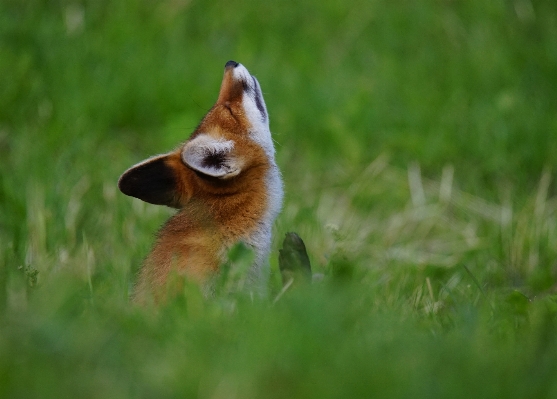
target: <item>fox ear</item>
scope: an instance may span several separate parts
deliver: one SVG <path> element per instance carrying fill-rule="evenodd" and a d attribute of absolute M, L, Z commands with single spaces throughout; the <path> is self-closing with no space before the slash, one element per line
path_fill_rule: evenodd
<path fill-rule="evenodd" d="M 174 171 L 167 163 L 168 155 L 161 155 L 146 160 L 128 169 L 120 178 L 118 182 L 118 186 L 122 193 L 142 200 L 151 204 L 162 205 L 178 208 L 176 189 L 176 179 Z"/>
<path fill-rule="evenodd" d="M 191 168 L 203 174 L 213 177 L 224 179 L 230 178 L 240 174 L 242 167 L 242 163 L 240 159 L 233 154 L 234 142 L 230 141 L 220 140 L 209 137 L 206 135 L 200 135 L 185 145 L 182 154 L 182 159 L 185 164 Z"/>

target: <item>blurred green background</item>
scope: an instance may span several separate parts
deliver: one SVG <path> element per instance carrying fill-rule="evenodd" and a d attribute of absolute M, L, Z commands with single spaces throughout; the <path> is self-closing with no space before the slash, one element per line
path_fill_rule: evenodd
<path fill-rule="evenodd" d="M 250 1 L 1 1 L 0 12 L 0 397 L 290 397 L 556 397 L 557 365 L 557 198 L 557 4 L 553 0 L 463 1 L 336 1 L 262 2 Z M 132 308 L 127 301 L 129 288 L 158 228 L 172 211 L 126 198 L 115 188 L 119 175 L 135 162 L 171 149 L 187 138 L 217 96 L 225 62 L 231 59 L 243 63 L 262 83 L 286 190 L 286 203 L 277 223 L 268 299 L 250 299 L 233 277 L 214 298 L 204 299 L 195 287 L 187 287 L 182 296 L 158 311 Z M 276 251 L 286 231 L 297 231 L 306 242 L 315 272 L 325 275 L 322 283 L 281 293 Z"/>

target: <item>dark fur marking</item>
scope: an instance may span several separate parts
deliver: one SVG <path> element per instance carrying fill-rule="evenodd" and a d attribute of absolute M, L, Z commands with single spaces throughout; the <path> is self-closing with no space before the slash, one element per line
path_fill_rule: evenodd
<path fill-rule="evenodd" d="M 177 207 L 175 200 L 175 192 L 176 182 L 173 170 L 165 164 L 165 158 L 159 158 L 136 167 L 129 170 L 120 178 L 118 186 L 122 193 L 142 200 L 149 203 L 159 205 L 165 205 L 173 207 Z"/>
<path fill-rule="evenodd" d="M 244 91 L 247 92 L 251 92 L 253 89 L 246 81 L 242 80 L 242 86 Z"/>
<path fill-rule="evenodd" d="M 215 168 L 216 169 L 221 169 L 224 165 L 225 167 L 226 155 L 224 152 L 218 152 L 214 153 L 212 152 L 208 152 L 203 159 L 202 165 L 205 167 Z"/>
<path fill-rule="evenodd" d="M 255 98 L 256 106 L 260 112 L 264 121 L 267 117 L 265 108 L 261 100 L 259 91 L 257 89 L 257 83 L 256 78 L 252 76 L 253 81 L 254 85 Z"/>

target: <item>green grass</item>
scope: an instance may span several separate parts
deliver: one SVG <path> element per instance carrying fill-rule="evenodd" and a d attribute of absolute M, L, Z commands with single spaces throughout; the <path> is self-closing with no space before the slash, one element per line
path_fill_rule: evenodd
<path fill-rule="evenodd" d="M 0 398 L 54 397 L 347 398 L 361 397 L 557 398 L 557 17 L 554 1 L 422 1 L 418 2 L 308 1 L 293 3 L 170 1 L 4 1 L 0 5 Z M 196 286 L 187 286 L 179 297 L 159 309 L 138 309 L 127 302 L 134 275 L 153 242 L 154 233 L 172 211 L 126 198 L 116 188 L 117 177 L 134 162 L 170 149 L 189 135 L 217 95 L 225 61 L 238 60 L 257 76 L 264 90 L 286 189 L 286 202 L 276 225 L 268 298 L 253 298 L 241 289 L 243 276 L 231 272 L 214 298 L 204 298 Z M 295 231 L 305 240 L 315 273 L 323 274 L 322 281 L 281 291 L 277 251 L 286 231 Z"/>

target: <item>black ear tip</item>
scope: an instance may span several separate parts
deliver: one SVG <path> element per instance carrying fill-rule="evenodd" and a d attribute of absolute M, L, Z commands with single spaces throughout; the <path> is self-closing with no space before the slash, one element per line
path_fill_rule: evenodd
<path fill-rule="evenodd" d="M 173 207 L 179 207 L 175 200 L 176 194 L 176 180 L 172 168 L 167 165 L 165 161 L 165 157 L 158 157 L 139 164 L 127 170 L 118 180 L 118 187 L 122 193 L 128 196 L 134 197 L 149 203 L 159 205 L 165 205 Z"/>
<path fill-rule="evenodd" d="M 120 191 L 124 194 L 129 196 L 133 196 L 132 193 L 132 185 L 131 180 L 133 180 L 130 176 L 129 170 L 128 170 L 120 176 L 118 180 L 118 184 L 117 184 Z"/>

